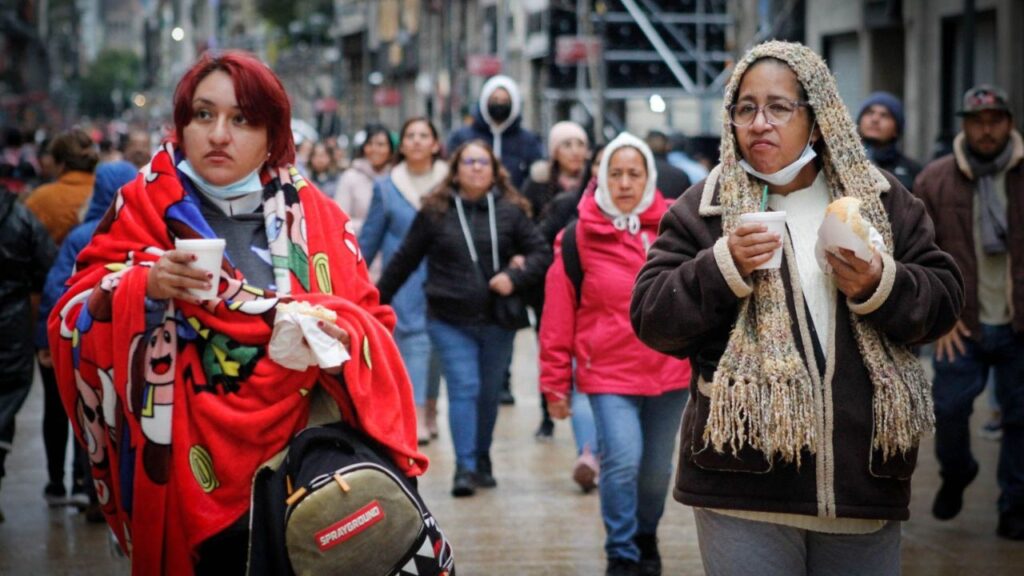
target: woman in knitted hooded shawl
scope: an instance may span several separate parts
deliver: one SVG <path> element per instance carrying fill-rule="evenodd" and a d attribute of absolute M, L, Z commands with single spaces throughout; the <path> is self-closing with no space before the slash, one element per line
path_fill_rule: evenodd
<path fill-rule="evenodd" d="M 737 65 L 724 95 L 721 164 L 670 208 L 636 283 L 631 308 L 633 326 L 641 340 L 657 350 L 693 360 L 692 397 L 684 413 L 675 499 L 694 507 L 702 554 L 707 574 L 746 574 L 757 557 L 759 574 L 816 574 L 827 568 L 836 573 L 895 574 L 899 569 L 899 521 L 908 519 L 909 483 L 920 437 L 932 430 L 933 417 L 929 383 L 908 346 L 938 338 L 956 322 L 963 298 L 963 281 L 951 258 L 935 246 L 933 225 L 921 205 L 893 177 L 870 166 L 828 67 L 816 53 L 799 44 L 769 42 L 753 48 Z M 868 262 L 843 249 L 817 262 L 814 245 L 829 202 L 842 197 L 855 197 L 876 239 Z M 786 211 L 786 234 L 771 234 L 762 224 L 740 224 L 740 214 L 765 210 Z M 783 251 L 781 269 L 757 270 L 778 248 Z M 763 191 L 768 192 L 767 208 L 761 206 Z"/>

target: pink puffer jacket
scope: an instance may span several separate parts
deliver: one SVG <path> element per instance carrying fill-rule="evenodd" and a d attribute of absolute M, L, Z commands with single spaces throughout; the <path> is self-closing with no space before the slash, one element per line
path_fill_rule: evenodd
<path fill-rule="evenodd" d="M 544 305 L 540 335 L 540 388 L 550 401 L 566 398 L 572 388 L 572 358 L 576 359 L 577 386 L 581 392 L 652 396 L 687 387 L 690 379 L 690 362 L 658 353 L 644 345 L 635 335 L 630 323 L 629 308 L 634 279 L 645 261 L 647 247 L 656 239 L 658 223 L 668 206 L 660 192 L 656 192 L 654 203 L 640 216 L 641 230 L 635 235 L 615 228 L 611 220 L 602 213 L 592 194 L 585 195 L 580 203 L 577 227 L 577 244 L 583 271 L 582 296 L 578 309 L 574 286 L 566 274 L 561 251 L 563 231 L 556 239 L 554 262 L 547 272 Z"/>

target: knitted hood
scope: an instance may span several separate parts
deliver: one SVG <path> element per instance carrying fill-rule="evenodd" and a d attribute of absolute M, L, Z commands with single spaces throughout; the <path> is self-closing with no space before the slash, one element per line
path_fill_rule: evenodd
<path fill-rule="evenodd" d="M 778 41 L 770 41 L 754 47 L 739 61 L 725 90 L 721 117 L 722 125 L 721 152 L 723 205 L 726 197 L 739 201 L 743 209 L 727 215 L 723 223 L 729 232 L 738 225 L 738 215 L 743 212 L 757 211 L 760 197 L 760 185 L 753 176 L 749 176 L 739 164 L 741 157 L 729 116 L 728 105 L 735 103 L 741 80 L 748 69 L 758 60 L 772 58 L 785 62 L 796 75 L 807 94 L 807 101 L 814 112 L 823 143 L 817 145 L 821 164 L 828 178 L 834 196 L 855 195 L 876 195 L 888 189 L 888 182 L 872 165 L 867 157 L 853 121 L 840 97 L 833 75 L 821 57 L 804 45 Z M 880 231 L 879 222 L 871 221 Z"/>

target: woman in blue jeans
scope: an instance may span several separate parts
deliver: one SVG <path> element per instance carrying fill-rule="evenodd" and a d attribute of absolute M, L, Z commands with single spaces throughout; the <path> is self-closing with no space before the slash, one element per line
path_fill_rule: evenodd
<path fill-rule="evenodd" d="M 629 308 L 633 282 L 657 233 L 658 222 L 669 207 L 656 186 L 656 172 L 653 155 L 644 141 L 624 132 L 607 145 L 599 167 L 596 192 L 580 199 L 577 225 L 562 232 L 556 240 L 556 260 L 547 273 L 544 310 L 540 334 L 540 386 L 553 418 L 562 419 L 570 415 L 570 395 L 574 378 L 577 389 L 588 396 L 596 425 L 601 456 L 599 489 L 602 516 L 606 531 L 605 551 L 608 559 L 606 576 L 658 575 L 662 572 L 656 534 L 671 477 L 673 451 L 690 379 L 690 363 L 652 350 L 638 340 L 630 325 Z M 566 234 L 575 231 L 576 250 L 583 273 L 578 288 L 568 276 L 563 260 Z"/>
<path fill-rule="evenodd" d="M 529 203 L 510 186 L 507 174 L 487 144 L 473 140 L 456 149 L 449 160 L 452 168 L 443 184 L 426 197 L 400 248 L 385 268 L 378 285 L 383 302 L 389 302 L 423 260 L 427 259 L 426 295 L 428 308 L 428 333 L 442 364 L 448 388 L 449 422 L 456 455 L 456 471 L 452 492 L 453 496 L 471 496 L 477 487 L 496 486 L 489 453 L 498 411 L 498 393 L 511 357 L 515 330 L 498 325 L 494 312 L 496 299 L 511 296 L 541 281 L 551 259 L 550 249 L 529 218 Z M 515 267 L 510 264 L 514 256 L 522 256 Z"/>
<path fill-rule="evenodd" d="M 358 239 L 366 262 L 373 262 L 379 250 L 385 265 L 391 260 L 407 233 L 420 207 L 422 200 L 448 175 L 448 166 L 440 157 L 440 145 L 436 129 L 430 121 L 423 117 L 414 117 L 405 122 L 400 133 L 397 163 L 388 175 L 374 183 L 372 202 Z M 426 320 L 426 301 L 423 286 L 426 276 L 426 267 L 420 264 L 403 287 L 397 291 L 391 302 L 396 314 L 397 320 L 394 337 L 414 387 L 419 442 L 426 445 L 431 438 L 426 410 L 428 396 L 431 349 Z"/>

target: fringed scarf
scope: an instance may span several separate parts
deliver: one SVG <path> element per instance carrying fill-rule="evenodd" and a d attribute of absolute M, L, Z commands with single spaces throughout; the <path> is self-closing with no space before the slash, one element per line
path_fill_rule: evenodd
<path fill-rule="evenodd" d="M 802 450 L 815 455 L 822 440 L 815 423 L 814 382 L 792 336 L 795 321 L 790 317 L 781 269 L 754 271 L 753 293 L 740 304 L 739 315 L 710 388 L 710 413 L 703 439 L 720 453 L 728 446 L 735 454 L 746 444 L 764 453 L 771 463 L 777 458 L 800 465 Z M 759 59 L 774 58 L 789 64 L 805 90 L 825 143 L 821 161 L 833 197 L 853 196 L 862 200 L 861 214 L 879 231 L 890 254 L 893 249 L 892 231 L 880 195 L 889 185 L 870 164 L 825 62 L 811 50 L 799 44 L 771 41 L 755 47 L 737 64 L 724 96 L 724 103 L 734 102 L 744 72 Z M 932 431 L 934 422 L 930 384 L 918 359 L 905 346 L 897 345 L 852 311 L 849 315 L 858 347 L 873 384 L 873 448 L 882 451 L 883 459 L 915 448 L 921 436 Z M 760 183 L 743 171 L 727 108 L 722 113 L 720 200 L 723 211 L 723 234 L 728 234 L 739 225 L 739 214 L 759 211 Z"/>
<path fill-rule="evenodd" d="M 308 423 L 310 393 L 318 384 L 336 401 L 344 418 L 384 445 L 404 473 L 421 475 L 428 462 L 417 450 L 415 418 L 410 384 L 390 332 L 395 320 L 390 308 L 380 305 L 345 215 L 292 168 L 265 169 L 263 209 L 277 292 L 250 286 L 230 261 L 231 251 L 250 247 L 229 247 L 222 264 L 217 298 L 199 305 L 173 299 L 163 309 L 145 298 L 148 270 L 176 239 L 214 236 L 201 214 L 195 193 L 183 188 L 172 147 L 167 144 L 136 179 L 121 189 L 77 263 L 77 271 L 49 320 L 49 336 L 62 399 L 79 439 L 88 447 L 93 479 L 102 508 L 136 574 L 191 574 L 195 546 L 238 520 L 249 509 L 251 480 L 257 467 L 284 448 L 291 437 Z M 266 351 L 273 329 L 276 303 L 290 299 L 307 301 L 337 311 L 338 323 L 351 336 L 351 359 L 343 365 L 343 381 L 314 367 L 302 372 L 285 369 L 271 360 Z"/>

